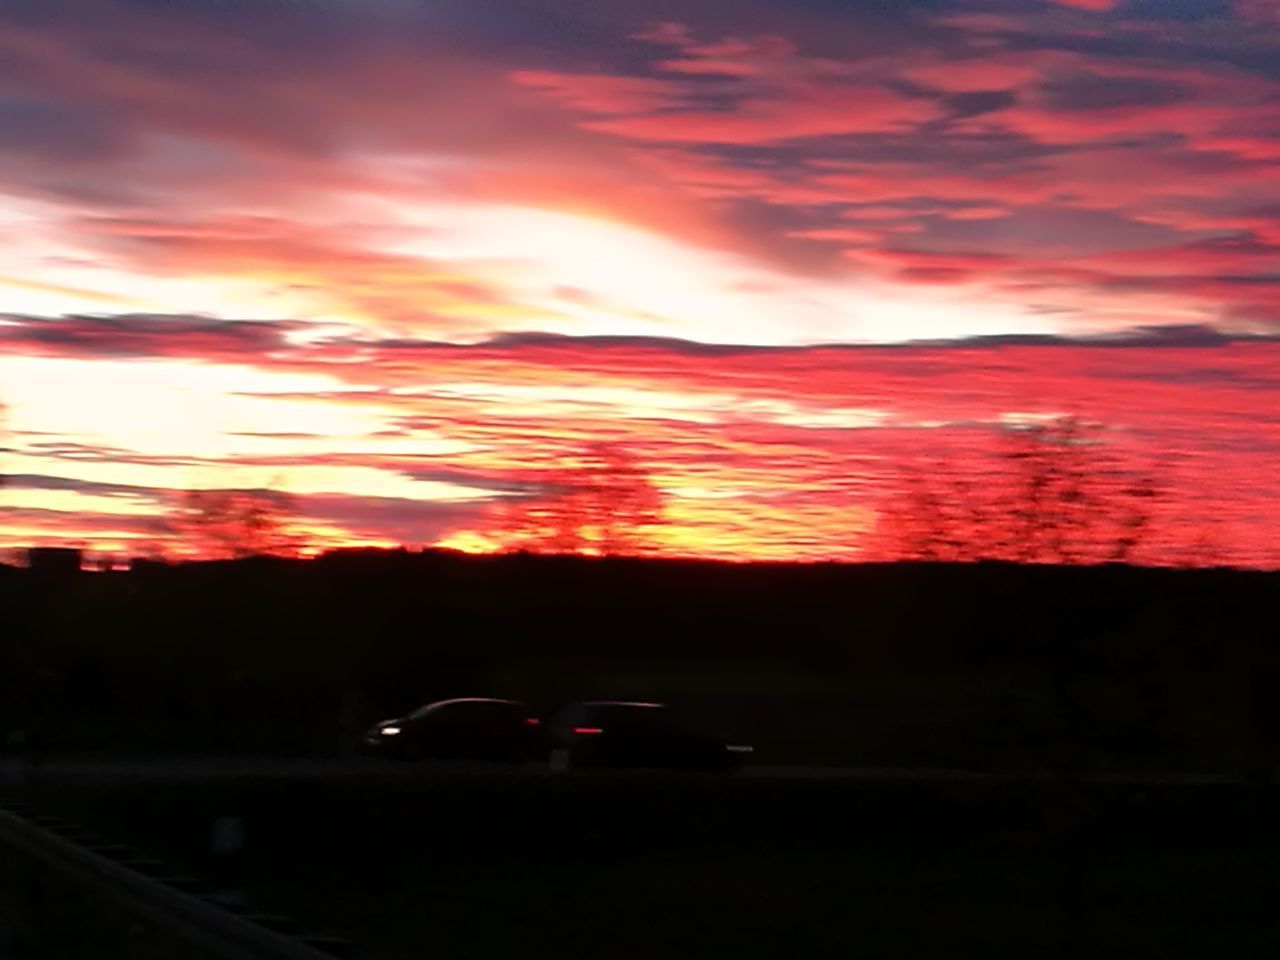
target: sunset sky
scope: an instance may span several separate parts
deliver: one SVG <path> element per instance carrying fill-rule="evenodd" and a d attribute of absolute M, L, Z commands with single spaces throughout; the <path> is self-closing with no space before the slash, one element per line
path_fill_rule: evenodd
<path fill-rule="evenodd" d="M 4 0 L 0 5 L 0 400 L 8 408 L 0 458 L 0 548 L 43 542 L 126 554 L 156 539 L 156 520 L 183 488 L 270 487 L 296 495 L 298 526 L 313 546 L 411 543 L 484 550 L 502 546 L 494 513 L 550 495 L 546 478 L 598 441 L 624 446 L 664 493 L 666 524 L 655 535 L 662 552 L 732 558 L 853 559 L 871 556 L 879 510 L 904 470 L 997 444 L 1002 430 L 1068 413 L 1098 422 L 1115 455 L 1158 477 L 1162 495 L 1145 561 L 1178 564 L 1198 550 L 1243 565 L 1280 566 L 1280 0 L 503 0 Z"/>

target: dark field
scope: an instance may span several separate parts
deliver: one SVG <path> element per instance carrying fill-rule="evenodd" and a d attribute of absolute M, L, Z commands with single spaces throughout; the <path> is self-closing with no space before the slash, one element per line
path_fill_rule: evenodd
<path fill-rule="evenodd" d="M 1014 771 L 1077 764 L 1094 769 L 1240 773 L 1280 765 L 1280 658 L 1276 655 L 1274 609 L 1280 574 L 999 565 L 743 565 L 566 557 L 468 557 L 428 552 L 356 551 L 312 561 L 246 560 L 62 577 L 0 567 L 0 728 L 29 731 L 48 756 L 329 756 L 352 745 L 371 723 L 452 696 L 507 696 L 546 713 L 577 698 L 667 700 L 710 729 L 756 746 L 761 763 L 927 766 Z"/>
<path fill-rule="evenodd" d="M 1274 921 L 1275 857 L 1274 802 L 1240 786 L 1073 787 L 1067 784 L 872 784 L 654 775 L 526 777 L 426 769 L 421 777 L 51 788 L 40 804 L 205 877 L 217 871 L 209 855 L 210 824 L 221 815 L 243 817 L 248 842 L 242 882 L 253 909 L 291 915 L 309 929 L 353 939 L 367 958 L 468 957 L 605 954 L 613 957 L 818 956 L 829 954 L 887 957 L 1269 957 L 1280 945 Z"/>

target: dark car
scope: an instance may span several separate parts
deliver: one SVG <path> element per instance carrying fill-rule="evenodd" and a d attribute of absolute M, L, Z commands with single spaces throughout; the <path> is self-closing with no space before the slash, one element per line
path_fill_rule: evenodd
<path fill-rule="evenodd" d="M 751 746 L 730 743 L 679 720 L 673 710 L 664 704 L 616 701 L 588 701 L 569 705 L 558 713 L 551 726 L 551 766 L 557 770 L 596 767 L 625 767 L 715 771 L 729 771 L 738 768 L 752 752 Z"/>
<path fill-rule="evenodd" d="M 429 703 L 402 717 L 383 721 L 375 725 L 366 735 L 365 744 L 370 751 L 402 759 L 468 759 L 518 762 L 545 758 L 547 754 L 546 736 L 540 719 L 522 703 L 510 700 L 487 698 L 460 698 Z"/>

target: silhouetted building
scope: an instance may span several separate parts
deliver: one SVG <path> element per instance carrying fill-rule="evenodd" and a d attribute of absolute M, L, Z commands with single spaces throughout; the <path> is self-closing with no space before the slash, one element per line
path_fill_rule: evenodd
<path fill-rule="evenodd" d="M 48 577 L 62 577 L 75 575 L 81 570 L 82 556 L 80 549 L 70 548 L 39 547 L 41 548 L 30 548 L 27 552 L 28 567 L 34 573 Z"/>

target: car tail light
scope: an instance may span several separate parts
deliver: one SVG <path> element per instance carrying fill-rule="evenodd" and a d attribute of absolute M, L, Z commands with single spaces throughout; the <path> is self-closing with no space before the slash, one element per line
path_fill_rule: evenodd
<path fill-rule="evenodd" d="M 595 727 L 573 727 L 573 733 L 581 735 L 598 735 L 603 733 L 603 729 Z"/>
<path fill-rule="evenodd" d="M 537 726 L 541 725 L 541 720 L 537 718 L 533 717 L 529 717 L 524 719 L 524 724 L 530 726 Z"/>

